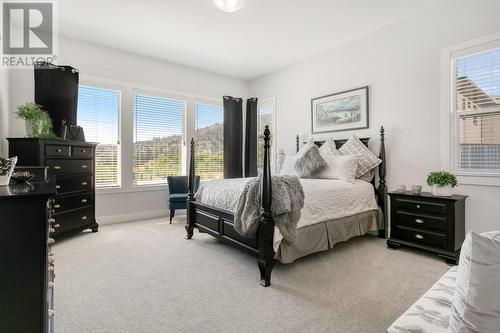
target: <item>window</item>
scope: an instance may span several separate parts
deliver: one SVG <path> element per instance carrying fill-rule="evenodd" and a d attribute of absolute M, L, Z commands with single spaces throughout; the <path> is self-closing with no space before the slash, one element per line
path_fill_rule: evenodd
<path fill-rule="evenodd" d="M 156 96 L 152 96 L 136 93 L 133 98 L 133 185 L 147 185 L 166 184 L 168 175 L 182 175 L 182 157 L 185 101 Z"/>
<path fill-rule="evenodd" d="M 271 133 L 270 147 L 270 155 L 271 169 L 274 164 L 273 152 L 274 154 L 274 147 L 275 129 L 274 122 L 275 106 L 274 99 L 266 99 L 261 102 L 258 102 L 257 115 L 257 169 L 260 174 L 263 168 L 264 154 L 264 140 L 263 142 L 265 126 L 268 125 Z"/>
<path fill-rule="evenodd" d="M 217 105 L 201 103 L 196 103 L 196 134 L 197 138 L 196 143 L 196 159 L 195 164 L 196 170 L 196 174 L 201 176 L 201 180 L 223 179 L 223 122 L 224 114 L 222 105 Z"/>
<path fill-rule="evenodd" d="M 453 79 L 454 110 L 456 129 L 454 165 L 457 172 L 467 174 L 500 174 L 500 48 L 479 51 L 475 50 L 453 58 Z"/>
<path fill-rule="evenodd" d="M 96 150 L 96 162 L 95 179 L 96 187 L 100 188 L 107 187 L 120 187 L 119 156 L 120 149 L 119 132 L 120 92 L 115 90 L 83 85 L 80 84 L 78 94 L 77 117 L 77 122 L 84 130 L 86 140 L 98 143 Z"/>

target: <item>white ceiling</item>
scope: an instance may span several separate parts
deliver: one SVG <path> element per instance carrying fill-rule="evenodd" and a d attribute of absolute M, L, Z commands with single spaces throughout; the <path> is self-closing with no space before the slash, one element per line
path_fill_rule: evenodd
<path fill-rule="evenodd" d="M 246 0 L 243 8 L 235 13 L 225 13 L 216 8 L 210 0 L 58 0 L 59 31 L 61 35 L 124 51 L 243 79 L 250 80 L 321 52 L 337 45 L 398 21 L 439 4 L 441 0 Z"/>

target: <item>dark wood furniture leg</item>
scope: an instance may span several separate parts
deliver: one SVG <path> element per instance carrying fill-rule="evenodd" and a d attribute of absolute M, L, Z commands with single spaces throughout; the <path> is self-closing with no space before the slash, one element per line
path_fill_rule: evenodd
<path fill-rule="evenodd" d="M 193 236 L 196 219 L 196 211 L 195 207 L 192 203 L 196 201 L 194 195 L 195 171 L 195 143 L 192 137 L 190 144 L 190 160 L 188 180 L 188 190 L 187 207 L 186 213 L 187 215 L 185 228 L 187 233 L 186 239 L 191 239 Z"/>
<path fill-rule="evenodd" d="M 274 223 L 271 213 L 272 193 L 272 183 L 269 159 L 270 139 L 270 132 L 268 127 L 266 124 L 264 134 L 264 165 L 262 179 L 262 184 L 261 188 L 262 192 L 261 197 L 261 204 L 262 208 L 258 233 L 258 248 L 259 252 L 257 261 L 260 272 L 260 284 L 265 287 L 271 286 L 271 275 L 274 264 L 274 257 L 275 253 L 273 247 Z"/>
<path fill-rule="evenodd" d="M 172 224 L 172 220 L 175 214 L 175 209 L 170 209 L 170 224 Z"/>

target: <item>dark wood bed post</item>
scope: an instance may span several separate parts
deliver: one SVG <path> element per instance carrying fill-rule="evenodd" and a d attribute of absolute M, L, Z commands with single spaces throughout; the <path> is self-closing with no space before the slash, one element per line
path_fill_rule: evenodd
<path fill-rule="evenodd" d="M 272 193 L 272 188 L 271 169 L 269 157 L 270 141 L 270 135 L 269 126 L 266 125 L 264 132 L 264 164 L 262 177 L 261 196 L 261 205 L 262 207 L 260 221 L 258 232 L 258 249 L 259 251 L 257 260 L 260 273 L 260 284 L 265 287 L 271 286 L 271 274 L 274 264 L 274 257 L 275 253 L 273 247 L 274 223 L 271 213 Z"/>
<path fill-rule="evenodd" d="M 387 192 L 386 183 L 386 165 L 385 142 L 385 131 L 383 126 L 381 126 L 380 133 L 380 142 L 379 157 L 382 161 L 379 167 L 379 185 L 377 190 L 377 194 L 378 204 L 382 211 L 384 216 L 384 228 L 379 230 L 379 238 L 386 238 L 387 230 L 387 221 L 386 223 L 388 217 L 386 213 L 386 196 Z"/>
<path fill-rule="evenodd" d="M 188 179 L 188 189 L 187 208 L 186 213 L 187 215 L 185 228 L 187 233 L 186 239 L 191 239 L 193 235 L 195 224 L 195 219 L 196 221 L 195 215 L 196 213 L 192 204 L 191 203 L 195 201 L 194 193 L 195 175 L 195 142 L 193 137 L 190 143 L 190 159 Z"/>

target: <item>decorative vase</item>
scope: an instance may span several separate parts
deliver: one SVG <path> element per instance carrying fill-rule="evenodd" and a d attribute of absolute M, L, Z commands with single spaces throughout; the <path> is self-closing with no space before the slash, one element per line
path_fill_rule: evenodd
<path fill-rule="evenodd" d="M 10 179 L 10 175 L 0 175 L 0 186 L 5 186 L 9 185 Z"/>
<path fill-rule="evenodd" d="M 451 184 L 444 186 L 440 186 L 434 185 L 432 186 L 431 193 L 435 196 L 452 196 L 452 185 Z"/>
<path fill-rule="evenodd" d="M 39 120 L 25 120 L 25 125 L 26 133 L 28 137 L 38 137 L 41 135 L 43 128 L 42 122 Z"/>

